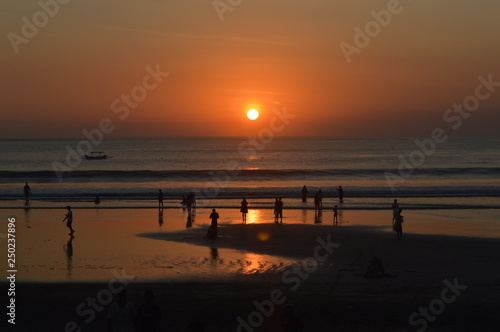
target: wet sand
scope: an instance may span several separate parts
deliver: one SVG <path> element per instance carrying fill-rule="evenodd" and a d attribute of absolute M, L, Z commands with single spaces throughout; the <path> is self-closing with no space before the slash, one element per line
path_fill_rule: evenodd
<path fill-rule="evenodd" d="M 238 331 L 238 316 L 246 321 L 251 313 L 258 311 L 253 301 L 263 304 L 274 290 L 282 291 L 287 303 L 294 304 L 299 318 L 305 322 L 308 331 L 417 331 L 421 324 L 410 325 L 409 317 L 421 307 L 435 306 L 430 311 L 433 322 L 428 322 L 427 331 L 497 331 L 500 300 L 497 295 L 500 288 L 499 239 L 425 234 L 405 233 L 402 240 L 398 240 L 393 232 L 380 225 L 353 225 L 346 223 L 339 225 L 323 224 L 312 225 L 308 215 L 308 225 L 300 222 L 301 211 L 288 215 L 287 224 L 261 223 L 237 224 L 238 213 L 225 213 L 219 228 L 219 238 L 210 240 L 205 237 L 209 217 L 202 210 L 194 227 L 186 231 L 183 218 L 168 225 L 165 217 L 164 231 L 159 232 L 156 211 L 139 218 L 130 211 L 118 210 L 121 221 L 113 221 L 108 226 L 104 211 L 99 211 L 102 220 L 88 215 L 87 229 L 80 218 L 80 229 L 76 233 L 74 262 L 82 257 L 83 242 L 87 242 L 90 251 L 93 238 L 105 238 L 114 227 L 125 226 L 112 242 L 119 250 L 97 248 L 95 255 L 107 260 L 118 259 L 117 252 L 132 250 L 131 245 L 140 247 L 142 253 L 134 262 L 139 266 L 146 250 L 186 249 L 192 255 L 205 254 L 208 266 L 225 266 L 225 250 L 245 253 L 242 262 L 250 262 L 249 274 L 243 268 L 236 271 L 216 270 L 212 278 L 190 280 L 158 276 L 145 283 L 143 276 L 128 281 L 130 299 L 137 305 L 141 303 L 143 290 L 152 289 L 156 294 L 156 301 L 164 313 L 164 331 L 187 331 L 187 325 L 194 320 L 204 320 L 208 331 Z M 63 331 L 66 323 L 73 320 L 83 331 L 105 331 L 105 318 L 106 306 L 99 306 L 92 320 L 88 314 L 78 314 L 76 309 L 89 298 L 96 297 L 109 287 L 107 283 L 115 277 L 108 269 L 105 278 L 99 277 L 97 282 L 67 280 L 55 282 L 19 281 L 16 294 L 18 313 L 15 331 Z M 61 248 L 66 240 L 64 226 L 59 220 L 49 221 L 55 214 L 49 211 L 44 224 L 34 217 L 21 233 L 35 231 L 41 238 L 53 236 L 58 251 L 54 252 L 65 265 L 65 256 Z M 367 279 L 363 277 L 372 255 L 383 259 L 387 273 L 398 276 L 391 278 Z M 269 317 L 264 317 L 261 327 L 251 329 L 255 331 L 278 331 L 283 305 L 276 305 Z M 288 265 L 280 269 L 260 269 L 261 257 L 277 257 L 298 263 L 298 269 Z M 461 293 L 449 303 L 439 302 L 444 289 L 450 287 L 443 280 L 460 285 L 455 291 Z M 128 265 L 114 262 L 116 271 Z M 262 211 L 261 220 L 265 220 L 270 211 Z M 219 251 L 215 260 L 210 259 L 215 248 Z M 183 264 L 200 265 L 200 261 L 187 261 Z M 448 291 L 447 300 L 454 295 Z M 251 331 L 241 327 L 239 331 Z M 113 220 L 118 216 L 115 210 Z"/>

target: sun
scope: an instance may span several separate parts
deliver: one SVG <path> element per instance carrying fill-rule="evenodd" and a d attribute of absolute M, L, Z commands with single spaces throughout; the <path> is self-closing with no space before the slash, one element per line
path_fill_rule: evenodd
<path fill-rule="evenodd" d="M 256 120 L 259 116 L 259 112 L 256 110 L 254 109 L 252 109 L 248 111 L 247 114 L 248 119 L 252 120 Z"/>

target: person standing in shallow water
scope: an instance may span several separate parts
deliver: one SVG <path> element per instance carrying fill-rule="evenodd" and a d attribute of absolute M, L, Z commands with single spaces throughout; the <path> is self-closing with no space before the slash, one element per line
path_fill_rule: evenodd
<path fill-rule="evenodd" d="M 393 216 L 393 229 L 395 226 L 396 217 L 398 216 L 399 212 L 399 205 L 396 198 L 395 200 L 394 198 L 394 203 L 392 204 Z"/>
<path fill-rule="evenodd" d="M 244 198 L 241 203 L 241 207 L 240 211 L 242 214 L 242 223 L 245 224 L 246 222 L 246 218 L 248 211 L 248 201 L 247 203 L 246 198 Z"/>
<path fill-rule="evenodd" d="M 28 182 L 26 182 L 24 187 L 24 191 L 25 201 L 28 202 L 29 202 L 31 194 L 31 190 L 29 184 L 28 186 Z"/>
<path fill-rule="evenodd" d="M 333 220 L 334 224 L 338 224 L 338 208 L 336 204 L 333 209 Z"/>
<path fill-rule="evenodd" d="M 302 197 L 302 202 L 306 202 L 307 201 L 307 197 L 308 191 L 306 186 L 304 185 L 301 191 Z"/>
<path fill-rule="evenodd" d="M 163 194 L 162 189 L 159 189 L 158 198 L 159 207 L 163 207 L 164 206 L 163 203 Z"/>
<path fill-rule="evenodd" d="M 68 206 L 66 207 L 68 211 L 64 219 L 63 218 L 63 222 L 66 221 L 67 221 L 67 226 L 70 230 L 69 236 L 70 235 L 71 235 L 75 232 L 72 227 L 73 217 L 72 211 L 70 206 Z"/>
<path fill-rule="evenodd" d="M 282 198 L 279 198 L 277 204 L 277 214 L 276 223 L 278 219 L 279 216 L 280 222 L 281 223 L 282 223 L 283 215 L 283 208 L 284 202 L 283 204 Z"/>

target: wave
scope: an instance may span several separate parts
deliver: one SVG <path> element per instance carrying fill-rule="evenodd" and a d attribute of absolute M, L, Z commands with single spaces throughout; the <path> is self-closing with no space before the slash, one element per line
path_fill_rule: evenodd
<path fill-rule="evenodd" d="M 76 170 L 59 174 L 64 182 L 142 182 L 169 181 L 211 181 L 215 180 L 252 181 L 289 180 L 321 180 L 367 178 L 382 178 L 386 176 L 409 176 L 410 170 L 406 169 L 349 169 L 323 169 L 309 170 L 287 169 L 276 170 L 272 169 L 246 169 L 233 171 L 219 170 Z M 441 178 L 456 177 L 500 177 L 500 167 L 469 167 L 467 168 L 418 168 L 411 172 L 411 176 L 416 177 Z M 44 170 L 40 171 L 0 171 L 0 183 L 26 182 L 45 183 L 52 183 L 61 182 L 55 171 Z"/>
<path fill-rule="evenodd" d="M 486 197 L 500 197 L 500 186 L 424 186 L 398 187 L 393 190 L 389 187 L 373 186 L 368 187 L 360 186 L 344 186 L 345 199 L 356 198 L 382 198 L 386 199 L 395 197 L 402 198 L 406 197 L 429 198 L 451 197 L 455 198 Z M 147 200 L 156 199 L 158 187 L 67 187 L 63 188 L 45 187 L 32 187 L 32 199 L 39 200 L 91 199 L 97 194 L 104 198 L 116 199 Z M 250 198 L 273 198 L 277 197 L 288 198 L 300 198 L 300 188 L 295 186 L 283 187 L 198 187 L 172 187 L 162 188 L 165 198 L 180 198 L 183 194 L 194 193 L 200 199 L 239 199 L 243 197 Z M 324 198 L 338 198 L 336 187 L 330 186 L 324 186 L 320 187 L 308 186 L 310 198 L 320 189 L 322 189 Z M 7 188 L 0 190 L 0 199 L 5 200 L 23 199 L 22 188 Z"/>

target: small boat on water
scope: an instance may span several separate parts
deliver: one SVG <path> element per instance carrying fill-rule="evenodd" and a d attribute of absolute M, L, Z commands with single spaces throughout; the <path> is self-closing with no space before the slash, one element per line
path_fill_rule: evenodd
<path fill-rule="evenodd" d="M 87 160 L 100 160 L 110 158 L 103 152 L 91 152 L 90 155 L 85 154 L 84 157 Z"/>

